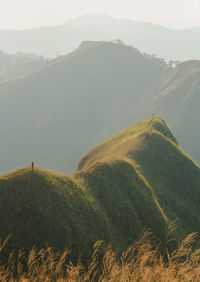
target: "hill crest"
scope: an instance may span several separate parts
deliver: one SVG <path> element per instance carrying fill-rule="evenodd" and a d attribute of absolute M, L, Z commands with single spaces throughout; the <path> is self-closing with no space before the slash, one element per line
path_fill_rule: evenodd
<path fill-rule="evenodd" d="M 151 134 L 158 134 L 165 137 L 178 146 L 178 142 L 167 126 L 164 120 L 156 116 L 151 116 L 139 122 L 134 125 L 129 127 L 118 134 L 108 139 L 102 143 L 98 145 L 89 151 L 86 155 L 82 157 L 79 163 L 75 174 L 82 170 L 86 169 L 89 167 L 102 160 L 108 160 L 114 158 L 128 158 L 129 152 L 135 150 L 139 150 L 145 140 L 146 139 L 150 138 Z"/>
<path fill-rule="evenodd" d="M 200 194 L 199 190 L 200 176 L 200 168 L 184 154 L 170 130 L 161 118 L 154 116 L 145 119 L 135 125 L 128 128 L 97 146 L 88 153 L 82 168 L 76 171 L 73 177 L 37 168 L 31 173 L 31 168 L 20 169 L 0 177 L 0 221 L 2 236 L 6 236 L 10 233 L 14 233 L 10 247 L 23 248 L 27 249 L 36 244 L 40 249 L 47 243 L 57 249 L 62 249 L 67 245 L 75 251 L 73 255 L 77 258 L 82 249 L 85 257 L 91 252 L 93 243 L 99 240 L 112 241 L 114 248 L 125 249 L 146 227 L 151 228 L 152 232 L 160 241 L 165 242 L 165 233 L 167 226 L 170 222 L 178 219 L 176 237 L 177 241 L 192 231 L 200 232 L 199 208 Z"/>

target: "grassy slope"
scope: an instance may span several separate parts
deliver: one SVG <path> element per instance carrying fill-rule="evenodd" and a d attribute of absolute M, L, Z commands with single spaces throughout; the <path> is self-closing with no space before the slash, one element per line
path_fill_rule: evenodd
<path fill-rule="evenodd" d="M 199 167 L 183 153 L 175 138 L 162 119 L 156 117 L 150 117 L 125 130 L 92 149 L 87 155 L 83 157 L 73 177 L 69 177 L 44 170 L 37 169 L 32 173 L 29 168 L 16 171 L 0 178 L 0 216 L 1 236 L 5 237 L 8 233 L 13 233 L 12 246 L 16 248 L 30 248 L 34 244 L 41 248 L 48 244 L 60 249 L 67 245 L 73 248 L 75 257 L 84 249 L 87 255 L 90 251 L 93 243 L 99 240 L 111 241 L 115 248 L 125 249 L 147 226 L 151 228 L 153 232 L 160 240 L 164 241 L 167 224 L 173 220 L 178 219 L 178 224 L 177 238 L 181 238 L 187 233 L 194 231 L 200 231 L 199 208 L 200 191 L 199 193 L 200 174 Z"/>
<path fill-rule="evenodd" d="M 130 166 L 145 187 L 151 191 L 153 201 L 156 206 L 159 213 L 167 223 L 177 219 L 177 223 L 179 232 L 178 236 L 182 236 L 192 231 L 199 231 L 199 225 L 200 221 L 198 216 L 199 212 L 199 205 L 200 193 L 199 189 L 200 177 L 200 171 L 198 166 L 189 158 L 183 152 L 171 132 L 168 128 L 164 121 L 157 117 L 150 117 L 127 129 L 97 146 L 82 158 L 78 166 L 75 176 L 85 180 L 88 174 L 95 178 L 95 171 L 108 164 L 112 167 L 111 163 L 120 162 Z M 122 191 L 131 187 L 127 180 L 129 178 L 124 178 L 121 184 Z M 156 230 L 155 224 L 155 220 L 150 221 L 151 227 Z M 102 173 L 99 178 L 99 182 L 104 182 L 104 174 Z M 115 176 L 109 175 L 111 184 L 115 180 Z M 90 191 L 96 190 L 94 182 L 90 187 Z M 129 177 L 134 176 L 131 171 Z M 148 205 L 141 205 L 146 208 Z M 120 167 L 118 173 L 120 176 Z"/>
<path fill-rule="evenodd" d="M 155 99 L 155 107 L 154 112 L 159 113 L 171 126 L 176 135 L 180 141 L 185 151 L 189 153 L 199 164 L 200 160 L 200 154 L 199 149 L 200 135 L 199 130 L 195 130 L 199 127 L 199 122 L 200 82 L 200 61 L 194 60 L 179 64 L 170 74 L 160 89 L 158 95 Z"/>
<path fill-rule="evenodd" d="M 165 218 L 160 210 L 160 208 L 155 201 L 151 190 L 144 182 L 138 173 L 138 172 L 132 164 L 123 160 L 118 159 L 111 161 L 106 161 L 95 165 L 95 166 L 84 172 L 80 179 L 87 188 L 88 192 L 97 200 L 100 206 L 108 218 L 112 228 L 112 241 L 115 247 L 119 247 L 123 248 L 131 243 L 145 228 L 150 227 L 156 237 L 164 241 L 165 234 L 164 234 L 166 223 Z"/>
<path fill-rule="evenodd" d="M 125 248 L 147 227 L 151 227 L 151 221 L 156 221 L 153 230 L 159 238 L 163 238 L 163 232 L 165 223 L 161 215 L 157 213 L 157 208 L 152 198 L 151 193 L 145 186 L 131 165 L 125 162 L 117 161 L 112 164 L 104 164 L 96 169 L 86 176 L 84 185 L 72 178 L 45 170 L 37 169 L 32 173 L 30 168 L 21 169 L 0 178 L 0 215 L 1 235 L 3 238 L 9 234 L 13 234 L 9 244 L 8 253 L 11 248 L 18 249 L 23 248 L 28 249 L 35 245 L 39 248 L 45 247 L 47 244 L 57 249 L 62 249 L 66 246 L 73 250 L 73 256 L 77 257 L 83 250 L 83 255 L 88 255 L 91 251 L 93 244 L 98 240 L 104 240 L 112 243 L 115 248 Z M 97 193 L 91 193 L 87 187 L 95 187 Z M 124 181 L 127 186 L 124 190 Z"/>
<path fill-rule="evenodd" d="M 107 224 L 97 205 L 91 197 L 87 194 L 82 186 L 74 180 L 69 177 L 44 170 L 39 169 L 35 169 L 33 174 L 29 168 L 16 170 L 16 172 L 0 177 L 0 193 L 1 197 L 0 202 L 0 215 L 1 236 L 4 237 L 11 233 L 13 234 L 10 243 L 10 247 L 27 249 L 34 245 L 40 248 L 45 247 L 47 244 L 58 249 L 62 249 L 67 246 L 73 249 L 74 254 L 80 254 L 83 247 L 86 253 L 89 251 L 93 243 L 100 238 L 104 239 L 108 239 Z"/>

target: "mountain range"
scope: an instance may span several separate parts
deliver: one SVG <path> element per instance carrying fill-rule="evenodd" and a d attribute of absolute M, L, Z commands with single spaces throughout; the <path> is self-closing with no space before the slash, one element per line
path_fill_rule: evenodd
<path fill-rule="evenodd" d="M 136 22 L 126 19 L 117 19 L 107 15 L 101 14 L 88 14 L 72 20 L 58 26 L 48 27 L 26 30 L 0 30 L 0 34 L 1 50 L 5 52 L 12 53 L 20 52 L 27 53 L 36 53 L 48 57 L 53 57 L 71 52 L 84 40 L 96 40 L 100 41 L 120 39 L 126 44 L 131 45 L 139 49 L 143 52 L 150 54 L 154 54 L 166 60 L 184 60 L 199 59 L 200 33 L 200 29 L 196 28 L 184 30 L 175 30 L 149 23 L 144 23 Z"/>
<path fill-rule="evenodd" d="M 35 64 L 34 72 L 30 72 L 32 64 L 28 72 L 20 68 L 20 64 L 16 64 L 20 71 L 25 72 L 24 76 L 0 82 L 0 128 L 1 132 L 0 147 L 1 158 L 0 171 L 2 173 L 20 166 L 24 166 L 33 159 L 40 166 L 64 172 L 72 173 L 80 157 L 93 146 L 133 123 L 151 114 L 158 114 L 167 121 L 179 140 L 185 151 L 189 153 L 194 160 L 200 163 L 199 145 L 200 139 L 198 128 L 199 82 L 199 75 L 200 65 L 198 60 L 193 60 L 180 63 L 174 68 L 160 59 L 142 53 L 135 48 L 125 45 L 119 40 L 114 42 L 98 41 L 85 41 L 73 52 L 50 61 L 42 60 Z M 9 70 L 7 76 L 12 75 Z"/>
<path fill-rule="evenodd" d="M 0 171 L 5 172 L 19 166 L 24 166 L 33 159 L 39 166 L 54 169 L 59 171 L 71 173 L 74 169 L 80 157 L 92 147 L 115 133 L 147 115 L 157 88 L 158 89 L 169 71 L 167 66 L 154 58 L 147 57 L 134 48 L 119 44 L 107 42 L 89 42 L 82 43 L 78 49 L 67 55 L 51 61 L 40 70 L 21 78 L 11 80 L 0 84 L 0 128 L 1 132 L 0 147 L 1 160 Z"/>

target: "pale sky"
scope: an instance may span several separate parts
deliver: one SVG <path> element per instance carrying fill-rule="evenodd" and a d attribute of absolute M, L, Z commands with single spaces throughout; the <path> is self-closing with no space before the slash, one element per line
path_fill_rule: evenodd
<path fill-rule="evenodd" d="M 119 18 L 127 18 L 136 21 L 149 22 L 175 28 L 187 28 L 195 26 L 200 26 L 200 0 L 0 0 L 0 29 L 9 28 L 30 28 L 42 26 L 57 25 L 66 21 L 84 14 L 93 13 L 104 13 Z"/>

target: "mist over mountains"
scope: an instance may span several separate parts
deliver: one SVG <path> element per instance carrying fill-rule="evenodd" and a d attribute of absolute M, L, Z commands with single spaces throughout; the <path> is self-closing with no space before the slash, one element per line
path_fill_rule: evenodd
<path fill-rule="evenodd" d="M 41 166 L 69 173 L 73 171 L 80 157 L 93 146 L 133 123 L 153 113 L 163 116 L 173 129 L 179 139 L 182 146 L 196 161 L 200 163 L 200 157 L 198 147 L 200 137 L 197 130 L 198 122 L 199 61 L 190 61 L 179 64 L 175 69 L 158 58 L 143 54 L 135 48 L 125 45 L 119 40 L 114 42 L 96 41 L 84 41 L 74 52 L 51 61 L 36 71 L 27 75 L 0 84 L 0 113 L 1 123 L 0 127 L 2 135 L 0 142 L 1 158 L 0 171 L 5 172 L 18 166 L 26 165 L 27 161 L 34 160 Z"/>
<path fill-rule="evenodd" d="M 27 161 L 32 159 L 36 161 L 38 165 L 62 171 L 72 172 L 81 156 L 94 145 L 143 117 L 147 114 L 156 90 L 162 82 L 168 71 L 167 66 L 140 53 L 137 49 L 119 44 L 107 42 L 85 42 L 77 49 L 68 55 L 59 58 L 51 62 L 40 70 L 24 77 L 6 82 L 0 84 L 0 113 L 2 137 L 0 143 L 2 162 L 0 166 L 2 172 L 16 167 L 26 165 Z"/>
<path fill-rule="evenodd" d="M 0 52 L 0 82 L 3 81 L 8 80 L 22 76 L 26 75 L 33 72 L 37 70 L 46 64 L 47 64 L 48 60 L 44 57 L 33 54 L 18 53 L 14 54 L 8 54 L 1 51 Z"/>
<path fill-rule="evenodd" d="M 86 266 L 93 244 L 99 240 L 112 243 L 113 249 L 123 251 L 148 227 L 157 241 L 164 260 L 169 258 L 167 244 L 172 242 L 166 235 L 166 231 L 172 222 L 176 221 L 177 229 L 174 233 L 173 250 L 185 236 L 192 232 L 200 232 L 200 166 L 200 157 L 199 146 L 200 142 L 199 123 L 200 66 L 199 54 L 200 38 L 200 29 L 182 30 L 177 31 L 146 23 L 138 23 L 123 19 L 100 15 L 86 15 L 68 22 L 60 26 L 18 31 L 0 30 L 0 85 L 0 175 L 0 215 L 1 234 L 2 238 L 12 233 L 12 237 L 3 256 L 9 257 L 13 249 L 27 251 L 34 246 L 40 249 L 50 245 L 57 251 L 62 251 L 67 245 L 71 251 L 68 261 L 77 261 L 80 256 Z"/>
<path fill-rule="evenodd" d="M 63 55 L 72 51 L 79 46 L 82 41 L 89 40 L 109 40 L 121 39 L 125 44 L 132 45 L 140 50 L 149 54 L 156 54 L 158 57 L 165 58 L 165 60 L 182 60 L 199 59 L 200 35 L 200 29 L 196 28 L 185 30 L 173 30 L 165 27 L 152 24 L 135 22 L 125 19 L 118 19 L 102 14 L 89 14 L 67 22 L 61 26 L 49 27 L 27 30 L 0 30 L 0 34 L 1 50 L 10 53 L 20 52 L 27 53 L 36 53 L 48 57 L 54 57 L 58 55 Z"/>

